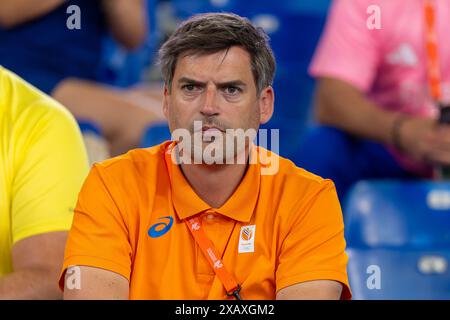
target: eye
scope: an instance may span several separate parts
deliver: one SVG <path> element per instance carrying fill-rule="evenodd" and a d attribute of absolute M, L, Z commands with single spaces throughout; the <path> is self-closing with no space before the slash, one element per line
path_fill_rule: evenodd
<path fill-rule="evenodd" d="M 182 86 L 182 90 L 185 92 L 190 93 L 196 92 L 201 90 L 202 89 L 198 86 L 194 84 L 187 84 Z"/>
<path fill-rule="evenodd" d="M 183 90 L 188 91 L 193 91 L 195 87 L 194 85 L 190 84 L 188 85 L 183 85 L 182 88 Z"/>
<path fill-rule="evenodd" d="M 238 94 L 242 91 L 241 88 L 233 86 L 230 86 L 225 88 L 225 92 L 226 94 L 231 95 L 233 96 Z"/>

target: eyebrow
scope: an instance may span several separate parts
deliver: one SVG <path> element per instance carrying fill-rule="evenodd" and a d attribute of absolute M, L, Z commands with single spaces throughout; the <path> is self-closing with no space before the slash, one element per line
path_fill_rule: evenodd
<path fill-rule="evenodd" d="M 217 87 L 222 88 L 233 86 L 240 87 L 247 87 L 246 83 L 240 80 L 233 80 L 231 81 L 224 82 L 220 83 L 216 83 Z M 201 86 L 206 86 L 206 83 L 193 79 L 187 77 L 183 77 L 178 80 L 179 85 L 184 83 Z"/>

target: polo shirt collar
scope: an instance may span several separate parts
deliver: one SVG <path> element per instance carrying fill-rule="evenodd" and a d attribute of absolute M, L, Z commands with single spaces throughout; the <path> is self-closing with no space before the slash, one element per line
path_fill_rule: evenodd
<path fill-rule="evenodd" d="M 172 192 L 171 191 L 173 205 L 178 216 L 182 220 L 208 210 L 212 210 L 231 219 L 243 222 L 249 222 L 253 214 L 259 196 L 260 186 L 261 172 L 259 163 L 249 164 L 243 178 L 237 188 L 228 200 L 219 208 L 213 208 L 199 197 L 192 188 L 184 176 L 180 167 L 171 160 L 171 154 L 175 146 L 175 142 L 166 146 L 165 160 L 169 175 Z M 257 151 L 256 146 L 252 145 L 251 152 L 253 155 Z"/>

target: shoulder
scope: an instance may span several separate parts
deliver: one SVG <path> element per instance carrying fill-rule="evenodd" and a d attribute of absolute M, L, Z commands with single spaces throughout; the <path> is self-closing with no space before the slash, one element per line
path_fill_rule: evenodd
<path fill-rule="evenodd" d="M 290 160 L 260 147 L 257 147 L 261 161 L 261 180 L 278 185 L 283 184 L 284 188 L 290 189 L 294 187 L 298 193 L 300 187 L 304 187 L 310 189 L 319 189 L 325 185 L 334 184 L 331 180 L 323 178 L 304 169 L 299 167 Z"/>
<path fill-rule="evenodd" d="M 343 219 L 341 206 L 337 194 L 335 186 L 332 180 L 323 178 L 295 165 L 294 163 L 287 159 L 279 157 L 280 164 L 278 173 L 272 176 L 261 176 L 260 201 L 266 206 L 272 208 L 270 213 L 275 225 L 278 221 L 278 229 L 280 233 L 280 238 L 284 239 L 290 235 L 296 239 L 312 232 L 320 230 L 321 234 L 335 234 L 343 230 Z"/>
<path fill-rule="evenodd" d="M 304 169 L 297 166 L 290 160 L 274 154 L 271 154 L 271 163 L 278 162 L 278 169 L 273 175 L 267 175 L 261 174 L 261 195 L 271 198 L 274 203 L 277 203 L 277 215 L 289 215 L 295 212 L 304 211 L 310 205 L 318 201 L 330 200 L 334 203 L 338 202 L 335 186 L 332 180 L 323 178 Z"/>
<path fill-rule="evenodd" d="M 140 181 L 145 182 L 156 181 L 157 176 L 166 172 L 164 155 L 165 154 L 167 146 L 172 142 L 168 141 L 158 145 L 147 148 L 140 148 L 131 150 L 125 154 L 94 164 L 93 170 L 95 170 L 108 181 L 125 187 L 131 182 L 135 183 Z"/>
<path fill-rule="evenodd" d="M 7 140 L 6 147 L 12 154 L 11 158 L 17 168 L 23 168 L 27 164 L 31 167 L 35 164 L 45 165 L 57 174 L 57 169 L 66 170 L 86 172 L 87 168 L 87 160 L 81 134 L 75 119 L 66 108 L 13 73 L 0 66 L 0 116 L 4 125 L 1 126 L 0 135 Z"/>
<path fill-rule="evenodd" d="M 106 207 L 111 206 L 118 209 L 124 216 L 123 220 L 134 221 L 138 218 L 141 206 L 150 206 L 158 192 L 158 188 L 164 188 L 167 183 L 168 177 L 164 159 L 164 155 L 166 143 L 149 148 L 143 149 L 134 149 L 125 154 L 94 164 L 84 184 L 79 196 L 78 206 L 88 208 L 95 206 L 99 203 L 103 203 Z"/>
<path fill-rule="evenodd" d="M 39 122 L 41 125 L 49 123 L 53 125 L 60 124 L 62 128 L 69 130 L 76 128 L 76 122 L 73 116 L 65 107 L 12 72 L 0 66 L 0 93 L 1 97 L 0 102 L 4 104 L 3 109 L 9 116 L 8 118 L 17 126 L 23 128 L 27 125 L 31 128 L 33 123 Z"/>

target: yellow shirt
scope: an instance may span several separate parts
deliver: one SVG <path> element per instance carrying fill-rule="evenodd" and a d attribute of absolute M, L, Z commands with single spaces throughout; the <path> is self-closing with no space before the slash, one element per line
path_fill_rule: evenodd
<path fill-rule="evenodd" d="M 14 244 L 22 239 L 39 234 L 70 229 L 77 196 L 88 170 L 87 158 L 81 134 L 75 120 L 65 108 L 18 77 L 0 66 L 0 277 L 13 271 L 12 266 L 11 251 Z"/>

